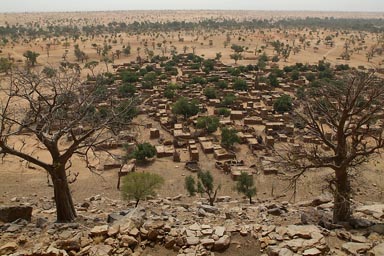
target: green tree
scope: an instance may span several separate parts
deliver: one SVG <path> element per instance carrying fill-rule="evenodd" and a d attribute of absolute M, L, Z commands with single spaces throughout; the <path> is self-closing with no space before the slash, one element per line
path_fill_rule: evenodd
<path fill-rule="evenodd" d="M 186 118 L 195 115 L 199 112 L 198 102 L 194 99 L 190 101 L 189 102 L 187 98 L 182 97 L 173 105 L 172 112 L 177 115 L 182 115 Z"/>
<path fill-rule="evenodd" d="M 1 57 L 0 60 L 0 72 L 5 72 L 3 73 L 8 74 L 9 70 L 12 68 L 12 63 L 6 58 Z"/>
<path fill-rule="evenodd" d="M 274 102 L 274 110 L 280 113 L 287 112 L 291 111 L 292 109 L 292 98 L 288 95 L 285 94 L 281 96 Z"/>
<path fill-rule="evenodd" d="M 234 60 L 235 62 L 235 64 L 237 64 L 238 60 L 242 60 L 243 58 L 243 57 L 241 53 L 232 53 L 234 54 L 230 54 L 230 58 Z"/>
<path fill-rule="evenodd" d="M 249 200 L 250 205 L 252 202 L 252 198 L 255 194 L 256 196 L 256 188 L 254 185 L 254 181 L 252 176 L 245 172 L 241 172 L 241 174 L 238 178 L 236 186 L 236 190 L 240 193 L 244 194 Z"/>
<path fill-rule="evenodd" d="M 146 158 L 151 158 L 155 156 L 156 154 L 156 150 L 154 146 L 149 143 L 141 143 L 143 144 L 138 144 L 135 149 L 129 156 L 129 158 L 133 158 L 137 160 L 139 162 L 144 162 L 148 159 Z"/>
<path fill-rule="evenodd" d="M 233 86 L 234 89 L 240 91 L 246 91 L 248 90 L 248 86 L 245 80 L 243 79 L 235 79 Z"/>
<path fill-rule="evenodd" d="M 216 99 L 217 97 L 217 90 L 216 92 L 215 88 L 212 87 L 208 87 L 204 89 L 204 95 L 209 99 Z"/>
<path fill-rule="evenodd" d="M 196 186 L 194 178 L 190 175 L 185 177 L 185 188 L 188 192 L 190 196 L 195 196 L 196 192 L 197 192 L 196 187 Z"/>
<path fill-rule="evenodd" d="M 240 139 L 237 134 L 237 131 L 234 129 L 232 129 L 225 127 L 221 129 L 221 145 L 225 148 L 232 148 L 235 143 L 240 143 Z"/>
<path fill-rule="evenodd" d="M 215 86 L 221 89 L 226 89 L 228 86 L 228 82 L 224 81 L 225 80 L 221 80 L 217 82 L 216 81 Z"/>
<path fill-rule="evenodd" d="M 23 55 L 27 60 L 27 64 L 31 66 L 35 66 L 36 62 L 37 64 L 37 59 L 40 55 L 39 53 L 32 51 L 29 50 L 25 52 L 24 51 Z"/>
<path fill-rule="evenodd" d="M 144 172 L 141 173 L 137 172 L 132 172 L 123 177 L 122 184 L 122 189 L 121 191 L 123 199 L 127 200 L 132 199 L 136 200 L 135 208 L 137 207 L 140 200 L 145 200 L 149 196 L 156 196 L 156 190 L 160 188 L 164 181 L 163 177 L 157 174 Z"/>
<path fill-rule="evenodd" d="M 204 129 L 206 132 L 211 133 L 215 132 L 219 126 L 219 118 L 215 116 L 202 116 L 204 117 L 199 117 L 197 120 L 196 127 L 199 129 Z"/>
<path fill-rule="evenodd" d="M 195 185 L 196 183 L 193 177 L 191 176 L 186 177 L 185 182 L 185 187 L 190 195 L 194 195 L 196 191 L 201 194 L 206 194 L 208 197 L 209 203 L 212 207 L 213 206 L 217 196 L 218 190 L 220 190 L 222 186 L 218 185 L 215 189 L 214 182 L 214 181 L 213 177 L 209 171 L 199 171 L 197 175 L 197 188 Z"/>
<path fill-rule="evenodd" d="M 225 107 L 229 107 L 234 104 L 235 100 L 236 100 L 236 96 L 235 95 L 230 93 L 230 94 L 225 95 L 222 100 L 221 102 L 221 106 Z"/>
<path fill-rule="evenodd" d="M 129 83 L 124 83 L 118 87 L 118 93 L 120 97 L 131 97 L 135 94 L 136 90 L 136 86 Z"/>
<path fill-rule="evenodd" d="M 227 117 L 230 116 L 230 112 L 231 112 L 229 109 L 225 108 L 220 108 L 217 110 L 217 114 L 221 116 Z"/>

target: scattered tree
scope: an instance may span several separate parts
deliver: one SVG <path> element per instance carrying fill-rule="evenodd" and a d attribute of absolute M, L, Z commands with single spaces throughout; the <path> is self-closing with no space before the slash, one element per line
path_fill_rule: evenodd
<path fill-rule="evenodd" d="M 212 133 L 216 131 L 219 126 L 219 118 L 215 116 L 202 116 L 204 117 L 199 117 L 197 120 L 196 127 L 199 129 L 203 129 L 208 133 Z"/>
<path fill-rule="evenodd" d="M 330 187 L 334 194 L 334 202 L 333 219 L 335 223 L 341 221 L 348 221 L 351 216 L 351 202 L 350 198 L 351 192 L 350 178 L 354 170 L 369 160 L 370 156 L 378 153 L 384 146 L 383 127 L 377 125 L 383 108 L 384 92 L 383 81 L 372 73 L 364 73 L 354 72 L 347 74 L 336 82 L 332 81 L 311 89 L 311 97 L 307 97 L 301 104 L 300 111 L 296 114 L 304 123 L 308 133 L 316 137 L 321 144 L 306 145 L 302 144 L 299 152 L 289 149 L 283 159 L 282 164 L 291 170 L 297 172 L 292 178 L 292 186 L 296 189 L 296 181 L 309 170 L 324 168 L 331 168 L 335 173 L 330 180 Z"/>
<path fill-rule="evenodd" d="M 254 181 L 252 176 L 245 172 L 241 172 L 241 174 L 238 178 L 236 186 L 236 190 L 240 193 L 244 194 L 249 200 L 249 203 L 252 204 L 252 198 L 255 194 L 256 196 L 256 188 L 254 185 Z"/>
<path fill-rule="evenodd" d="M 140 200 L 145 200 L 147 197 L 156 195 L 156 190 L 159 189 L 164 182 L 164 178 L 159 175 L 154 173 L 149 173 L 145 172 L 141 173 L 137 172 L 132 172 L 123 177 L 122 183 L 122 187 L 121 191 L 123 199 L 127 200 L 132 199 L 136 200 L 135 207 L 137 207 Z"/>
<path fill-rule="evenodd" d="M 232 148 L 235 143 L 240 143 L 240 139 L 237 134 L 237 131 L 234 129 L 232 129 L 225 127 L 221 129 L 221 145 L 225 148 L 229 149 Z"/>
<path fill-rule="evenodd" d="M 281 96 L 274 102 L 274 110 L 280 113 L 287 112 L 291 111 L 292 109 L 292 98 L 288 95 L 285 94 Z"/>
<path fill-rule="evenodd" d="M 92 153 L 97 146 L 112 138 L 114 134 L 121 129 L 123 123 L 125 127 L 132 118 L 133 101 L 128 101 L 124 106 L 115 102 L 118 107 L 105 110 L 98 106 L 98 99 L 94 94 L 97 84 L 84 87 L 80 79 L 80 71 L 79 66 L 66 63 L 58 69 L 49 68 L 41 71 L 37 70 L 14 70 L 10 79 L 10 84 L 4 91 L 8 97 L 0 103 L 0 156 L 13 155 L 39 167 L 48 173 L 52 181 L 58 222 L 70 222 L 75 219 L 76 213 L 68 183 L 74 182 L 78 174 L 70 172 L 72 156 L 76 154 L 85 157 L 87 166 L 91 169 L 88 159 L 94 156 Z M 29 137 L 34 143 L 39 142 L 50 156 L 50 161 L 43 161 L 34 151 L 30 152 L 26 146 L 30 142 L 23 140 L 25 131 L 29 132 Z M 71 138 L 70 142 L 64 146 L 61 142 L 67 138 Z M 23 142 L 21 146 L 13 142 L 22 140 Z M 83 126 L 90 127 L 85 130 L 78 129 Z"/>
<path fill-rule="evenodd" d="M 135 149 L 129 156 L 129 158 L 133 158 L 137 160 L 139 162 L 144 162 L 149 158 L 151 158 L 155 156 L 156 154 L 156 150 L 154 146 L 148 143 L 141 143 L 143 144 L 138 144 Z"/>
<path fill-rule="evenodd" d="M 37 59 L 40 55 L 39 53 L 32 51 L 29 50 L 25 52 L 24 51 L 23 55 L 27 60 L 27 64 L 33 67 L 37 63 Z"/>

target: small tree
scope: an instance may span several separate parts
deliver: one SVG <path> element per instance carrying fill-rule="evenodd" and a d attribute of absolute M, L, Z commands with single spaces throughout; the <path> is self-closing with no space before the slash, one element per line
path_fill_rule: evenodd
<path fill-rule="evenodd" d="M 274 106 L 274 110 L 280 113 L 287 112 L 292 110 L 292 100 L 290 96 L 285 94 L 284 94 L 275 101 Z"/>
<path fill-rule="evenodd" d="M 214 186 L 214 182 L 213 177 L 209 171 L 199 171 L 197 177 L 197 189 L 195 185 L 196 183 L 193 177 L 191 176 L 186 177 L 185 182 L 185 187 L 190 195 L 194 195 L 196 191 L 201 194 L 206 194 L 208 197 L 210 205 L 213 206 L 216 199 L 217 193 L 219 189 L 220 191 L 221 186 L 220 185 L 216 186 L 216 189 Z"/>
<path fill-rule="evenodd" d="M 235 143 L 240 143 L 240 139 L 237 134 L 237 131 L 234 129 L 230 129 L 226 127 L 225 127 L 221 129 L 221 145 L 226 148 L 232 148 Z"/>
<path fill-rule="evenodd" d="M 28 50 L 29 51 L 24 52 L 23 55 L 27 60 L 27 64 L 31 66 L 35 66 L 36 62 L 37 64 L 37 59 L 40 55 L 39 53 Z"/>
<path fill-rule="evenodd" d="M 2 57 L 0 57 L 0 73 L 3 72 L 6 74 L 10 71 L 12 67 L 12 63 L 6 58 Z"/>
<path fill-rule="evenodd" d="M 204 95 L 209 99 L 213 99 L 217 98 L 217 90 L 216 92 L 215 88 L 211 87 L 208 87 L 204 89 Z"/>
<path fill-rule="evenodd" d="M 127 200 L 132 199 L 136 200 L 135 208 L 137 207 L 140 200 L 145 200 L 149 196 L 156 196 L 156 189 L 159 189 L 164 182 L 164 179 L 160 175 L 152 173 L 144 173 L 132 172 L 127 175 L 123 178 L 122 185 L 122 195 L 123 199 Z"/>
<path fill-rule="evenodd" d="M 230 54 L 230 58 L 234 60 L 235 62 L 236 65 L 237 63 L 237 61 L 242 59 L 243 57 L 241 53 L 232 53 L 234 54 Z"/>
<path fill-rule="evenodd" d="M 197 104 L 198 104 L 196 100 L 194 100 L 188 101 L 186 98 L 182 97 L 173 105 L 172 111 L 173 113 L 178 115 L 182 115 L 186 118 L 195 115 L 199 112 L 199 108 Z"/>
<path fill-rule="evenodd" d="M 248 89 L 248 87 L 246 81 L 243 79 L 235 79 L 233 86 L 234 89 L 240 91 L 247 91 Z"/>
<path fill-rule="evenodd" d="M 240 193 L 244 194 L 249 200 L 250 205 L 252 202 L 252 198 L 255 194 L 256 196 L 256 188 L 254 185 L 254 181 L 252 176 L 245 172 L 241 172 L 241 174 L 238 178 L 238 180 L 236 186 L 236 190 Z"/>
<path fill-rule="evenodd" d="M 196 190 L 196 186 L 194 178 L 190 175 L 185 178 L 185 188 L 188 192 L 190 196 L 195 196 L 196 192 L 197 192 Z"/>
<path fill-rule="evenodd" d="M 136 90 L 136 87 L 134 85 L 127 83 L 123 83 L 123 84 L 119 86 L 118 91 L 120 97 L 131 97 L 135 94 Z"/>
<path fill-rule="evenodd" d="M 206 132 L 211 133 L 212 133 L 216 131 L 219 125 L 219 118 L 215 116 L 206 116 L 202 117 L 197 118 L 197 122 L 196 127 L 199 129 L 204 129 Z"/>
<path fill-rule="evenodd" d="M 154 146 L 148 143 L 141 143 L 143 144 L 138 144 L 135 149 L 129 156 L 130 158 L 134 158 L 135 159 L 139 162 L 145 162 L 147 158 L 151 158 L 155 156 L 156 154 L 156 150 Z"/>

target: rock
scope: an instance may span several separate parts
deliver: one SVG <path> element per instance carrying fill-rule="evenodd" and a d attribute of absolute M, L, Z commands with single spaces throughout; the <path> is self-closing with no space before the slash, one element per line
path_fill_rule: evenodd
<path fill-rule="evenodd" d="M 373 225 L 374 224 L 370 221 L 365 219 L 359 218 L 352 218 L 349 222 L 350 225 L 355 229 L 364 229 L 369 227 Z"/>
<path fill-rule="evenodd" d="M 274 215 L 275 216 L 279 216 L 283 214 L 285 212 L 279 208 L 275 207 L 277 208 L 274 208 L 267 210 L 268 214 Z"/>
<path fill-rule="evenodd" d="M 120 226 L 116 225 L 113 226 L 109 227 L 108 228 L 107 235 L 110 237 L 116 236 L 118 234 L 120 230 Z"/>
<path fill-rule="evenodd" d="M 354 242 L 363 243 L 367 243 L 368 241 L 366 237 L 359 235 L 351 235 L 351 241 Z"/>
<path fill-rule="evenodd" d="M 60 249 L 67 251 L 76 251 L 76 252 L 80 251 L 81 246 L 79 241 L 77 240 L 61 240 L 56 242 L 56 246 L 59 250 Z"/>
<path fill-rule="evenodd" d="M 323 194 L 313 199 L 310 205 L 314 207 L 331 202 L 333 199 L 332 195 L 328 193 L 329 194 Z"/>
<path fill-rule="evenodd" d="M 124 235 L 121 237 L 121 241 L 126 244 L 130 247 L 133 248 L 137 246 L 138 245 L 138 241 L 133 237 L 128 235 Z"/>
<path fill-rule="evenodd" d="M 384 255 L 384 243 L 380 243 L 382 244 L 379 244 L 370 250 L 367 255 L 370 256 L 380 256 Z"/>
<path fill-rule="evenodd" d="M 217 202 L 230 202 L 231 198 L 230 196 L 221 196 L 217 197 Z"/>
<path fill-rule="evenodd" d="M 316 234 L 321 234 L 321 231 L 316 226 L 312 225 L 301 225 L 303 226 L 295 225 L 288 225 L 287 228 L 286 233 L 289 237 L 293 238 L 295 236 L 306 239 L 310 239 L 312 236 L 312 234 L 318 233 Z"/>
<path fill-rule="evenodd" d="M 200 231 L 203 235 L 212 235 L 213 233 L 213 229 L 204 229 Z"/>
<path fill-rule="evenodd" d="M 167 236 L 164 241 L 164 247 L 167 249 L 172 249 L 175 244 L 176 244 L 176 239 L 173 237 Z"/>
<path fill-rule="evenodd" d="M 346 241 L 350 241 L 351 239 L 351 235 L 348 231 L 342 230 L 337 230 L 336 233 L 337 237 L 342 240 Z"/>
<path fill-rule="evenodd" d="M 342 245 L 342 250 L 350 254 L 351 255 L 358 255 L 365 254 L 371 247 L 372 246 L 368 243 L 363 243 L 347 242 Z"/>
<path fill-rule="evenodd" d="M 227 249 L 229 247 L 231 239 L 230 238 L 228 235 L 225 235 L 221 237 L 216 241 L 215 242 L 213 248 L 214 251 L 223 251 Z"/>
<path fill-rule="evenodd" d="M 16 243 L 14 242 L 9 242 L 0 247 L 0 255 L 3 255 L 10 254 L 16 251 L 18 247 Z"/>
<path fill-rule="evenodd" d="M 90 232 L 91 232 L 91 236 L 103 236 L 108 234 L 108 229 L 109 229 L 108 225 L 102 225 L 100 226 L 96 226 L 92 228 Z"/>
<path fill-rule="evenodd" d="M 372 205 L 366 205 L 358 207 L 357 207 L 355 211 L 357 212 L 361 212 L 365 214 L 370 215 L 377 214 L 384 215 L 384 204 L 376 204 Z"/>
<path fill-rule="evenodd" d="M 206 205 L 201 205 L 198 207 L 204 210 L 204 211 L 209 213 L 218 214 L 219 212 L 218 208 L 214 206 Z"/>
<path fill-rule="evenodd" d="M 12 222 L 18 219 L 23 219 L 29 221 L 31 221 L 32 213 L 33 208 L 30 206 L 1 206 L 0 209 L 0 221 L 7 223 Z"/>
<path fill-rule="evenodd" d="M 201 230 L 201 226 L 199 224 L 195 223 L 194 224 L 189 226 L 188 228 L 193 231 L 200 231 Z"/>
<path fill-rule="evenodd" d="M 148 238 L 148 240 L 152 241 L 156 241 L 157 239 L 158 234 L 158 230 L 154 229 L 149 231 L 147 236 Z"/>
<path fill-rule="evenodd" d="M 371 232 L 375 232 L 381 235 L 384 235 L 384 224 L 380 223 L 381 224 L 376 224 L 370 227 L 369 229 Z"/>
<path fill-rule="evenodd" d="M 132 210 L 127 214 L 120 219 L 114 222 L 112 226 L 119 225 L 120 227 L 120 233 L 123 234 L 127 234 L 134 228 L 138 228 L 138 229 L 142 226 L 144 221 L 146 217 L 146 213 L 144 208 L 140 207 L 137 207 Z"/>
<path fill-rule="evenodd" d="M 120 213 L 110 213 L 112 214 L 108 214 L 107 221 L 107 223 L 114 223 L 114 222 L 119 220 L 123 218 L 125 216 L 120 214 Z"/>
<path fill-rule="evenodd" d="M 222 237 L 224 234 L 226 230 L 226 228 L 222 226 L 216 226 L 218 227 L 214 227 L 215 232 L 214 230 L 215 235 L 220 236 L 218 237 Z"/>
<path fill-rule="evenodd" d="M 129 235 L 136 237 L 140 234 L 140 232 L 136 227 L 134 228 L 133 229 L 129 231 Z"/>
<path fill-rule="evenodd" d="M 214 239 L 208 238 L 203 238 L 205 239 L 201 239 L 200 242 L 204 247 L 209 247 L 213 245 L 214 245 L 215 241 Z"/>
<path fill-rule="evenodd" d="M 187 245 L 192 246 L 190 245 L 195 245 L 199 244 L 200 240 L 198 237 L 187 237 L 186 240 Z"/>
<path fill-rule="evenodd" d="M 109 245 L 99 244 L 92 246 L 89 250 L 89 255 L 105 256 L 109 256 L 112 255 L 113 247 Z"/>
<path fill-rule="evenodd" d="M 36 227 L 39 228 L 45 228 L 47 226 L 48 222 L 48 220 L 44 218 L 37 218 L 36 221 Z"/>
<path fill-rule="evenodd" d="M 315 256 L 322 255 L 322 253 L 319 249 L 315 248 L 310 248 L 312 249 L 308 249 L 304 251 L 302 255 L 305 256 Z"/>

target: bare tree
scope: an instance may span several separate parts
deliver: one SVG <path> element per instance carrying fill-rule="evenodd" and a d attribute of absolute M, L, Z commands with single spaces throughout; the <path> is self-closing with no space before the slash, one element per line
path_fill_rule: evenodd
<path fill-rule="evenodd" d="M 357 170 L 360 165 L 368 161 L 370 156 L 378 153 L 384 146 L 383 125 L 378 123 L 383 113 L 384 88 L 383 81 L 372 73 L 363 73 L 353 72 L 344 75 L 342 80 L 325 83 L 320 87 L 307 90 L 310 94 L 298 107 L 297 116 L 300 123 L 305 127 L 302 135 L 308 135 L 313 137 L 317 143 L 304 143 L 299 141 L 295 148 L 291 149 L 284 153 L 279 152 L 283 159 L 282 164 L 287 168 L 294 172 L 291 185 L 296 189 L 296 181 L 309 170 L 323 168 L 330 168 L 335 172 L 330 181 L 330 187 L 334 194 L 334 205 L 333 218 L 334 222 L 347 221 L 351 216 L 351 204 L 350 197 L 351 189 L 350 180 L 352 171 Z"/>
<path fill-rule="evenodd" d="M 88 84 L 82 84 L 80 80 L 80 69 L 78 65 L 66 63 L 58 69 L 46 68 L 40 71 L 26 70 L 14 70 L 10 76 L 8 88 L 2 91 L 8 95 L 7 99 L 0 104 L 0 154 L 4 157 L 8 155 L 16 156 L 45 170 L 49 175 L 53 184 L 58 222 L 70 222 L 75 219 L 76 214 L 69 186 L 72 180 L 68 177 L 72 156 L 76 154 L 84 157 L 87 167 L 91 168 L 88 159 L 94 155 L 94 148 L 110 139 L 123 124 L 128 124 L 131 120 L 134 106 L 133 99 L 126 102 L 111 102 L 110 107 L 105 107 L 106 103 L 100 105 L 100 94 L 104 92 L 108 93 L 108 90 L 99 90 L 104 85 L 106 79 L 100 76 L 96 83 Z M 51 160 L 43 161 L 34 153 L 28 152 L 24 138 L 26 133 L 31 138 L 40 143 L 51 156 Z M 18 146 L 14 141 L 23 141 L 22 146 Z M 107 95 L 106 98 L 113 99 L 112 95 Z"/>

